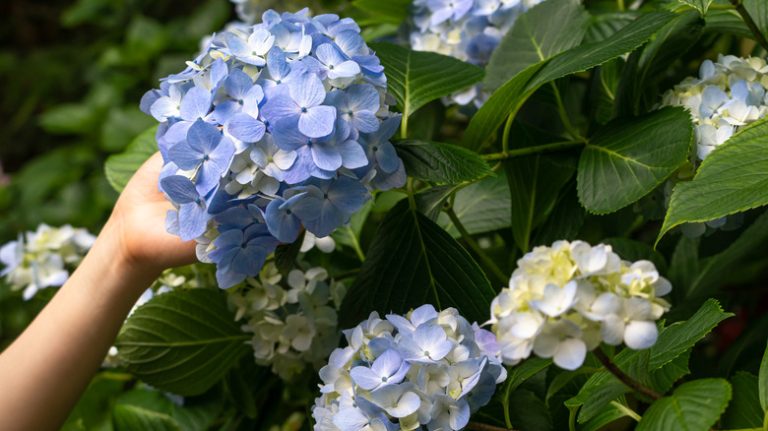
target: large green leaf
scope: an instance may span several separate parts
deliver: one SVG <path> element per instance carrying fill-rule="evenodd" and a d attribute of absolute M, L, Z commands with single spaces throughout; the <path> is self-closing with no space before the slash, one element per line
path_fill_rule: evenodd
<path fill-rule="evenodd" d="M 721 321 L 732 315 L 724 312 L 715 300 L 708 300 L 689 321 L 674 323 L 660 332 L 657 343 L 650 349 L 638 351 L 624 349 L 613 358 L 616 365 L 629 375 L 661 392 L 667 391 L 677 379 L 688 373 L 687 364 L 691 348 L 702 339 Z M 577 395 L 567 401 L 566 405 L 571 408 L 582 407 L 578 417 L 579 423 L 584 423 L 599 413 L 607 403 L 631 390 L 608 371 L 603 370 L 594 374 L 583 386 Z"/>
<path fill-rule="evenodd" d="M 656 400 L 644 414 L 636 429 L 642 431 L 674 430 L 697 431 L 708 431 L 717 421 L 731 399 L 731 386 L 725 379 L 701 379 L 685 383 L 676 389 L 673 395 Z"/>
<path fill-rule="evenodd" d="M 487 163 L 476 153 L 465 148 L 450 144 L 420 141 L 403 141 L 396 143 L 397 151 L 403 162 L 408 175 L 421 180 L 444 184 L 455 184 L 479 179 L 492 173 Z"/>
<path fill-rule="evenodd" d="M 697 265 L 692 265 L 691 269 L 696 271 L 688 285 L 680 287 L 685 289 L 685 297 L 689 299 L 694 298 L 703 298 L 711 295 L 729 279 L 733 278 L 732 274 L 735 266 L 740 262 L 762 248 L 768 240 L 768 211 L 759 217 L 734 241 L 723 251 L 706 259 L 701 260 Z"/>
<path fill-rule="evenodd" d="M 379 57 L 384 67 L 388 82 L 388 89 L 395 97 L 399 108 L 406 117 L 429 102 L 475 84 L 483 78 L 483 70 L 478 67 L 447 56 L 429 52 L 419 52 L 388 43 L 375 43 L 370 45 Z"/>
<path fill-rule="evenodd" d="M 346 295 L 340 314 L 342 328 L 356 325 L 372 311 L 403 313 L 412 308 L 428 303 L 440 308 L 455 307 L 470 321 L 484 322 L 488 317 L 490 302 L 496 293 L 480 268 L 468 253 L 446 232 L 433 222 L 410 206 L 406 199 L 392 209 L 381 224 L 367 254 L 367 258 L 355 282 Z"/>
<path fill-rule="evenodd" d="M 131 142 L 123 153 L 110 156 L 105 163 L 105 169 L 106 177 L 110 184 L 116 191 L 121 192 L 138 168 L 158 150 L 155 138 L 156 131 L 158 126 L 153 126 L 140 134 Z"/>
<path fill-rule="evenodd" d="M 764 414 L 758 395 L 758 377 L 752 374 L 745 372 L 737 372 L 730 380 L 733 392 L 733 399 L 723 416 L 721 424 L 724 429 L 740 429 L 755 428 L 762 429 Z"/>
<path fill-rule="evenodd" d="M 558 201 L 560 191 L 568 182 L 575 171 L 575 164 L 573 159 L 539 154 L 511 159 L 504 165 L 508 177 L 511 200 L 511 225 L 515 242 L 522 252 L 529 251 L 532 231 L 546 220 Z"/>
<path fill-rule="evenodd" d="M 500 175 L 494 175 L 472 184 L 459 190 L 454 196 L 453 209 L 467 232 L 474 235 L 493 231 L 509 227 L 511 216 L 511 207 L 509 187 L 506 177 Z M 454 236 L 458 237 L 459 233 L 448 216 L 443 213 L 438 217 L 438 224 Z"/>
<path fill-rule="evenodd" d="M 228 308 L 224 293 L 213 289 L 194 289 L 176 291 L 160 295 L 137 309 L 126 322 L 116 342 L 120 359 L 131 373 L 155 387 L 185 396 L 199 394 L 210 388 L 235 364 L 239 357 L 250 350 L 245 342 L 251 337 L 242 332 Z"/>
<path fill-rule="evenodd" d="M 182 431 L 177 422 L 169 415 L 138 406 L 127 404 L 117 404 L 113 410 L 113 419 L 116 431 L 132 431 L 136 430 L 157 431 Z"/>
<path fill-rule="evenodd" d="M 768 37 L 768 3 L 764 0 L 743 0 L 744 7 L 748 12 L 755 22 L 758 28 L 764 36 Z M 753 34 L 751 37 L 754 38 Z"/>
<path fill-rule="evenodd" d="M 692 181 L 678 183 L 673 190 L 669 207 L 659 238 L 675 227 L 687 222 L 704 222 L 768 204 L 768 152 L 768 120 L 763 120 L 751 127 L 745 129 L 714 150 L 702 163 Z"/>
<path fill-rule="evenodd" d="M 579 44 L 585 34 L 589 16 L 579 0 L 548 0 L 535 6 L 516 18 L 513 27 L 502 39 L 499 45 L 494 51 L 486 68 L 486 74 L 484 85 L 486 89 L 494 90 L 530 65 L 547 59 Z"/>
<path fill-rule="evenodd" d="M 689 114 L 683 108 L 665 108 L 639 118 L 614 122 L 597 132 L 584 149 L 579 163 L 578 182 L 579 199 L 586 209 L 597 214 L 602 214 L 614 212 L 638 200 L 653 190 L 677 170 L 686 160 L 693 137 L 693 132 Z"/>
<path fill-rule="evenodd" d="M 598 66 L 625 53 L 630 52 L 642 45 L 657 31 L 673 18 L 676 14 L 663 12 L 655 12 L 643 15 L 623 28 L 606 41 L 581 45 L 561 53 L 550 60 L 532 64 L 508 81 L 492 94 L 483 106 L 473 117 L 465 133 L 463 140 L 464 145 L 471 148 L 480 148 L 509 116 L 514 115 L 533 92 L 545 83 Z"/>
<path fill-rule="evenodd" d="M 353 0 L 352 6 L 364 13 L 374 24 L 389 24 L 398 25 L 402 24 L 409 14 L 409 9 L 411 5 L 411 0 L 389 0 L 385 1 L 375 0 Z"/>

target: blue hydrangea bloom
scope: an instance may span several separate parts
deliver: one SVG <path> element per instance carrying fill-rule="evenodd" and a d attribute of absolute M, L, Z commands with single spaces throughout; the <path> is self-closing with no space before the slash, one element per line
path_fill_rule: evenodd
<path fill-rule="evenodd" d="M 392 314 L 381 320 L 376 312 L 356 327 L 344 332 L 348 345 L 332 352 L 327 365 L 320 370 L 320 396 L 316 399 L 312 414 L 315 420 L 314 431 L 357 431 L 362 429 L 385 430 L 460 430 L 467 426 L 471 414 L 490 402 L 497 385 L 506 379 L 506 372 L 501 363 L 500 350 L 493 334 L 469 323 L 452 308 L 437 312 L 432 305 L 424 305 L 403 316 Z"/>
<path fill-rule="evenodd" d="M 400 187 L 405 183 L 405 170 L 390 141 L 397 129 L 399 117 L 389 111 L 386 95 L 387 83 L 380 61 L 365 43 L 354 20 L 333 15 L 311 16 L 307 8 L 296 13 L 264 12 L 260 24 L 235 23 L 208 39 L 202 52 L 181 71 L 162 80 L 160 87 L 144 94 L 140 108 L 160 122 L 156 138 L 165 162 L 159 187 L 177 207 L 167 218 L 167 229 L 183 239 L 197 239 L 199 260 L 217 264 L 217 280 L 224 289 L 258 274 L 265 259 L 279 244 L 295 241 L 304 229 L 319 237 L 327 236 L 344 223 L 371 198 L 371 191 Z"/>
<path fill-rule="evenodd" d="M 435 52 L 481 66 L 485 66 L 504 35 L 511 29 L 518 16 L 544 0 L 413 0 L 412 29 L 410 36 L 410 44 L 414 50 Z M 474 104 L 479 107 L 489 96 L 476 86 L 452 95 L 451 102 L 461 105 Z"/>

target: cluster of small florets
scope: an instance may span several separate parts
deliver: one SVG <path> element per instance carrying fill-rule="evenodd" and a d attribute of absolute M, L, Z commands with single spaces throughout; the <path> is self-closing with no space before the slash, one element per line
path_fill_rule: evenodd
<path fill-rule="evenodd" d="M 746 59 L 728 55 L 720 55 L 717 62 L 706 60 L 701 64 L 698 77 L 688 77 L 663 96 L 663 105 L 684 106 L 690 113 L 696 128 L 697 158 L 703 161 L 712 150 L 726 141 L 740 128 L 765 116 L 768 111 L 768 99 L 766 92 L 768 85 L 768 66 L 763 58 L 751 57 Z"/>
<path fill-rule="evenodd" d="M 506 364 L 513 365 L 534 353 L 540 357 L 553 358 L 554 363 L 563 368 L 571 370 L 581 367 L 587 351 L 595 348 L 602 342 L 611 345 L 625 344 L 632 349 L 644 349 L 653 346 L 658 336 L 656 322 L 669 307 L 668 303 L 660 298 L 671 291 L 670 283 L 660 276 L 652 262 L 643 260 L 632 263 L 623 260 L 607 245 L 592 246 L 582 241 L 557 241 L 550 247 L 538 247 L 518 260 L 518 267 L 513 273 L 509 285 L 492 302 L 491 310 L 493 331 L 497 336 L 502 358 Z"/>
<path fill-rule="evenodd" d="M 378 58 L 366 45 L 355 22 L 332 15 L 311 16 L 306 9 L 294 14 L 267 11 L 258 25 L 234 25 L 212 37 L 201 54 L 182 72 L 164 79 L 159 89 L 148 92 L 142 100 L 142 109 L 161 122 L 156 138 L 165 162 L 159 185 L 178 209 L 168 214 L 168 230 L 186 240 L 197 239 L 199 260 L 216 264 L 219 287 L 228 288 L 258 273 L 265 260 L 278 244 L 294 242 L 303 228 L 319 237 L 326 237 L 370 199 L 370 189 L 386 189 L 404 185 L 405 175 L 402 163 L 389 140 L 399 126 L 399 118 L 390 112 L 386 99 L 386 78 Z"/>
<path fill-rule="evenodd" d="M 324 364 L 330 352 L 337 346 L 340 336 L 337 326 L 337 310 L 345 292 L 344 285 L 330 280 L 326 270 L 318 266 L 304 271 L 295 269 L 283 278 L 272 264 L 266 264 L 258 279 L 248 278 L 244 284 L 228 291 L 229 302 L 236 311 L 236 320 L 245 322 L 242 327 L 243 331 L 254 334 L 251 343 L 256 361 L 260 365 L 271 366 L 273 371 L 284 379 L 289 380 L 310 364 L 318 368 Z"/>
<path fill-rule="evenodd" d="M 329 363 L 320 370 L 321 394 L 314 407 L 315 431 L 335 430 L 346 431 L 366 429 L 375 430 L 425 429 L 434 430 L 459 430 L 467 426 L 471 413 L 488 403 L 494 393 L 496 385 L 506 379 L 506 373 L 501 363 L 493 334 L 469 323 L 452 308 L 438 312 L 430 305 L 424 305 L 404 316 L 388 315 L 384 321 L 375 312 L 365 321 L 353 329 L 344 332 L 349 346 L 336 349 L 330 356 Z"/>
<path fill-rule="evenodd" d="M 68 225 L 57 228 L 42 224 L 35 230 L 20 235 L 16 241 L 9 242 L 0 248 L 0 262 L 5 267 L 0 273 L 0 277 L 4 276 L 13 290 L 23 290 L 23 296 L 25 300 L 31 299 L 40 289 L 64 285 L 69 277 L 70 272 L 78 265 L 95 240 L 95 237 L 86 230 Z"/>
<path fill-rule="evenodd" d="M 489 62 L 491 55 L 503 37 L 512 27 L 518 16 L 543 0 L 413 0 L 413 22 L 415 27 L 410 36 L 411 47 L 415 50 L 436 52 L 481 66 L 485 66 Z M 488 96 L 478 87 L 473 87 L 452 96 L 452 101 L 463 106 L 472 102 L 480 106 Z"/>

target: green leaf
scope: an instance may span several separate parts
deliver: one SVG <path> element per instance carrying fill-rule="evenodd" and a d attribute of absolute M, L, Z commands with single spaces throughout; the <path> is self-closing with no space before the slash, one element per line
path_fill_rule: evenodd
<path fill-rule="evenodd" d="M 672 13 L 662 12 L 647 13 L 626 26 L 605 42 L 585 44 L 561 53 L 550 60 L 533 64 L 516 75 L 493 93 L 480 110 L 473 116 L 463 138 L 463 145 L 470 148 L 480 148 L 509 116 L 514 116 L 531 94 L 542 85 L 551 81 L 598 66 L 625 53 L 633 51 L 643 44 L 658 30 L 676 15 Z"/>
<path fill-rule="evenodd" d="M 716 148 L 702 163 L 692 181 L 680 182 L 675 186 L 670 201 L 669 208 L 659 235 L 659 239 L 673 228 L 684 223 L 708 221 L 768 204 L 768 153 L 765 148 L 768 144 L 768 120 L 762 120 L 736 134 L 724 144 Z"/>
<path fill-rule="evenodd" d="M 112 108 L 109 112 L 101 128 L 101 147 L 107 151 L 114 152 L 123 150 L 142 132 L 156 123 L 154 119 L 140 111 L 137 107 L 131 106 L 124 108 Z"/>
<path fill-rule="evenodd" d="M 368 20 L 373 24 L 387 24 L 400 25 L 408 18 L 411 4 L 411 0 L 390 0 L 386 1 L 374 0 L 353 0 L 352 6 L 365 14 Z M 365 17 L 360 24 L 363 25 L 366 23 Z"/>
<path fill-rule="evenodd" d="M 684 322 L 677 322 L 664 329 L 663 336 L 659 336 L 657 343 L 651 349 L 651 354 L 649 364 L 651 370 L 657 369 L 672 361 L 681 354 L 690 349 L 710 332 L 722 321 L 734 315 L 724 312 L 717 300 L 709 299 L 702 306 L 691 318 Z"/>
<path fill-rule="evenodd" d="M 643 416 L 637 427 L 637 431 L 677 430 L 698 431 L 708 431 L 717 421 L 725 409 L 731 397 L 731 386 L 725 379 L 701 379 L 685 383 L 676 389 L 672 395 L 658 400 L 652 404 Z"/>
<path fill-rule="evenodd" d="M 406 118 L 421 107 L 432 101 L 475 84 L 483 78 L 483 70 L 478 67 L 461 61 L 451 57 L 429 52 L 419 52 L 388 43 L 375 43 L 370 45 L 379 57 L 384 67 L 388 82 L 388 89 L 396 98 L 398 107 Z"/>
<path fill-rule="evenodd" d="M 116 342 L 120 359 L 131 373 L 157 388 L 186 396 L 203 393 L 219 380 L 235 364 L 239 357 L 250 350 L 246 342 L 251 336 L 242 332 L 227 306 L 225 295 L 217 290 L 203 288 L 170 292 L 157 296 L 134 312 L 125 323 Z"/>
<path fill-rule="evenodd" d="M 405 313 L 410 309 L 428 303 L 440 308 L 456 307 L 462 315 L 471 321 L 483 322 L 487 319 L 490 303 L 496 293 L 478 265 L 472 258 L 450 235 L 429 219 L 409 206 L 409 202 L 405 200 L 394 207 L 387 215 L 381 224 L 368 252 L 360 273 L 345 297 L 340 314 L 342 328 L 356 325 L 373 310 L 383 313 Z"/>
<path fill-rule="evenodd" d="M 764 414 L 758 394 L 758 377 L 746 372 L 741 371 L 736 373 L 730 380 L 733 391 L 733 399 L 723 416 L 721 422 L 721 426 L 725 429 L 736 429 L 755 428 L 762 429 Z"/>
<path fill-rule="evenodd" d="M 532 231 L 548 218 L 558 200 L 560 190 L 568 183 L 575 170 L 575 164 L 571 158 L 556 157 L 538 154 L 524 157 L 514 158 L 505 163 L 511 198 L 511 225 L 515 242 L 522 252 L 530 251 L 530 242 Z"/>
<path fill-rule="evenodd" d="M 761 361 L 759 372 L 759 398 L 761 407 L 764 411 L 768 411 L 768 347 L 767 347 Z"/>
<path fill-rule="evenodd" d="M 743 5 L 755 22 L 758 28 L 764 36 L 768 35 L 768 2 L 761 0 L 743 0 Z M 750 34 L 749 38 L 754 38 L 754 35 Z"/>
<path fill-rule="evenodd" d="M 604 214 L 614 212 L 638 200 L 649 193 L 677 170 L 686 160 L 693 137 L 693 131 L 689 115 L 683 108 L 665 108 L 639 118 L 612 122 L 595 134 L 582 153 L 579 164 L 579 171 L 577 176 L 579 199 L 586 209 L 597 214 Z"/>
<path fill-rule="evenodd" d="M 97 126 L 99 114 L 93 107 L 87 104 L 63 104 L 54 107 L 41 114 L 39 121 L 41 127 L 47 132 L 54 134 L 80 134 L 84 135 L 93 132 Z"/>
<path fill-rule="evenodd" d="M 661 330 L 657 342 L 651 349 L 638 351 L 624 349 L 613 358 L 614 363 L 630 376 L 662 392 L 668 390 L 676 380 L 688 373 L 687 363 L 691 348 L 708 334 L 717 324 L 732 315 L 723 312 L 716 300 L 709 300 L 688 321 L 676 323 Z M 599 413 L 606 404 L 631 390 L 605 369 L 594 374 L 583 386 L 577 395 L 566 402 L 567 407 L 582 407 L 577 420 L 583 424 Z"/>
<path fill-rule="evenodd" d="M 509 186 L 505 177 L 501 175 L 493 175 L 463 188 L 456 193 L 454 198 L 453 209 L 464 227 L 471 235 L 489 232 L 509 227 L 511 218 L 511 206 Z M 438 219 L 438 224 L 445 229 L 454 237 L 461 236 L 447 215 L 441 214 Z"/>
<path fill-rule="evenodd" d="M 713 0 L 679 0 L 680 2 L 688 5 L 692 7 L 698 11 L 702 16 L 706 15 L 709 7 Z"/>
<path fill-rule="evenodd" d="M 395 144 L 397 151 L 403 162 L 408 175 L 417 179 L 443 184 L 457 184 L 462 182 L 473 181 L 489 175 L 493 172 L 488 165 L 477 153 L 455 145 L 435 142 L 415 141 L 402 141 Z"/>
<path fill-rule="evenodd" d="M 713 294 L 716 289 L 724 284 L 725 280 L 739 262 L 751 256 L 755 250 L 761 250 L 768 238 L 768 211 L 759 217 L 734 241 L 722 252 L 700 262 L 695 278 L 687 287 L 686 298 L 702 298 Z"/>
<path fill-rule="evenodd" d="M 111 406 L 115 398 L 122 393 L 126 384 L 132 377 L 127 374 L 120 374 L 112 372 L 101 372 L 95 376 L 72 410 L 66 422 L 62 427 L 62 431 L 88 430 L 93 431 L 109 431 L 113 429 L 112 423 Z"/>
<path fill-rule="evenodd" d="M 599 431 L 605 429 L 605 426 L 621 418 L 627 416 L 625 412 L 617 406 L 610 402 L 609 404 L 605 405 L 603 409 L 591 419 L 578 429 L 584 431 Z M 626 402 L 623 402 L 622 405 L 626 405 Z"/>
<path fill-rule="evenodd" d="M 564 188 L 558 202 L 548 218 L 544 222 L 538 230 L 531 244 L 532 246 L 545 245 L 549 245 L 558 240 L 573 240 L 578 239 L 580 231 L 584 223 L 586 213 L 578 201 L 575 181 L 571 181 L 569 185 Z"/>
<path fill-rule="evenodd" d="M 131 431 L 135 430 L 158 431 L 181 431 L 181 429 L 171 416 L 142 407 L 126 404 L 117 404 L 113 410 L 113 419 L 116 431 Z"/>
<path fill-rule="evenodd" d="M 123 153 L 110 156 L 105 163 L 105 172 L 107 179 L 112 187 L 119 192 L 123 190 L 130 179 L 140 166 L 158 150 L 155 138 L 158 125 L 144 131 L 135 138 Z"/>
<path fill-rule="evenodd" d="M 579 0 L 548 0 L 535 6 L 517 17 L 512 28 L 502 39 L 499 45 L 494 51 L 486 68 L 485 89 L 494 90 L 530 65 L 550 58 L 564 51 L 579 45 L 586 31 L 589 16 Z"/>

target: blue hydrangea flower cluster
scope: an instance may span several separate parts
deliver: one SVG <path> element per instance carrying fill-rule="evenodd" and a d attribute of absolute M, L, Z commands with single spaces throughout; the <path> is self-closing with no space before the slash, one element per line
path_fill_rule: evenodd
<path fill-rule="evenodd" d="M 387 83 L 381 64 L 362 39 L 359 27 L 353 20 L 332 15 L 311 16 L 307 9 L 294 14 L 266 11 L 258 25 L 236 24 L 211 37 L 202 53 L 183 71 L 164 79 L 159 89 L 149 91 L 142 99 L 141 108 L 161 122 L 156 137 L 165 162 L 159 186 L 178 209 L 168 215 L 168 230 L 186 240 L 197 239 L 199 260 L 216 264 L 219 287 L 227 288 L 258 274 L 266 258 L 279 243 L 293 243 L 303 229 L 323 238 L 345 223 L 370 197 L 370 190 L 400 187 L 406 182 L 403 165 L 390 141 L 399 125 L 399 118 L 390 112 L 386 96 Z"/>
<path fill-rule="evenodd" d="M 469 323 L 452 308 L 438 312 L 430 305 L 424 305 L 403 316 L 391 314 L 384 320 L 375 312 L 357 327 L 343 332 L 349 345 L 332 352 L 328 364 L 321 369 L 321 396 L 317 398 L 313 411 L 316 431 L 401 430 L 460 430 L 466 426 L 472 413 L 488 403 L 495 391 L 496 385 L 506 380 L 506 372 L 500 362 L 499 349 L 494 334 Z"/>
<path fill-rule="evenodd" d="M 410 35 L 410 44 L 414 50 L 435 52 L 481 66 L 485 66 L 504 35 L 511 29 L 518 16 L 544 0 L 413 0 L 413 29 Z M 489 96 L 483 93 L 479 86 L 454 94 L 451 98 L 454 103 L 465 105 L 473 102 L 479 107 Z"/>

